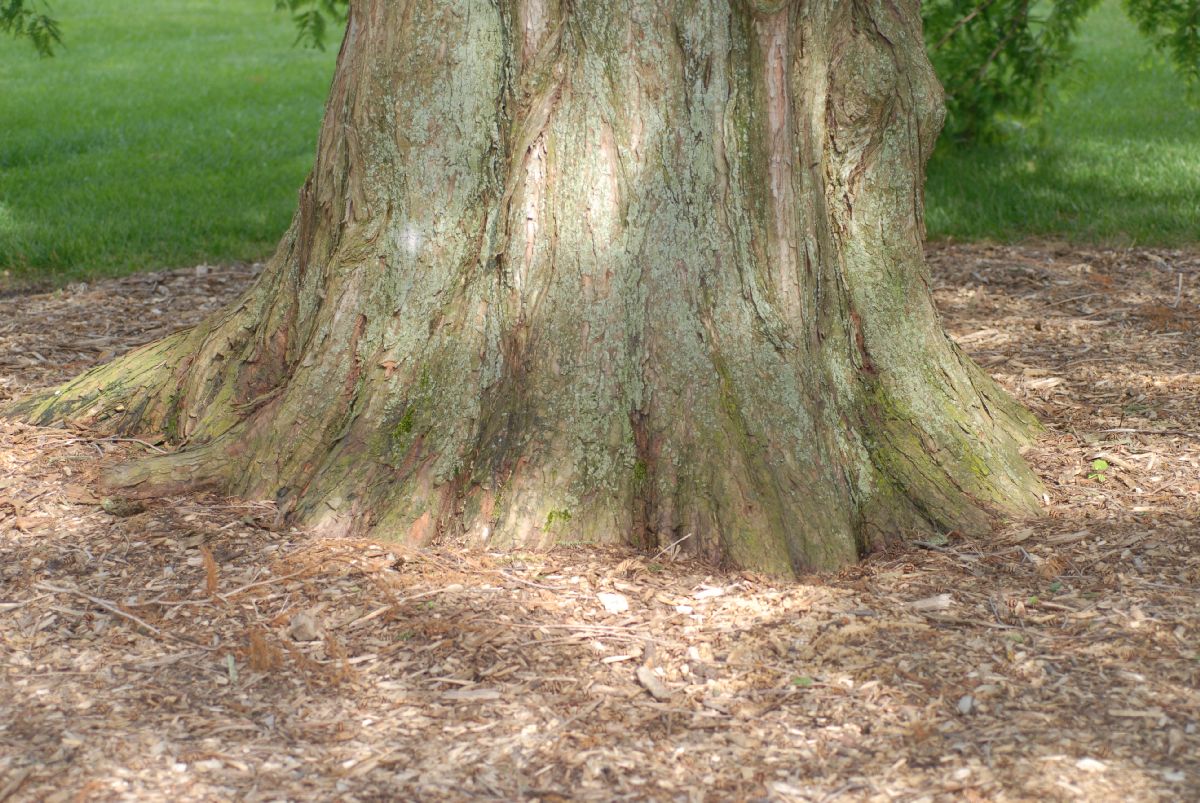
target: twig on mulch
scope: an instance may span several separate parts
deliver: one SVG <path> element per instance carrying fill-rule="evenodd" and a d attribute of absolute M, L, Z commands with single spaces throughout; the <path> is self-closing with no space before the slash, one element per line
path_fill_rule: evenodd
<path fill-rule="evenodd" d="M 310 566 L 298 571 L 285 575 L 254 582 L 244 585 L 222 594 L 216 594 L 208 598 L 197 600 L 168 600 L 156 598 L 140 605 L 147 606 L 155 605 L 165 607 L 199 605 L 210 605 L 215 604 L 214 599 L 227 604 L 237 595 L 252 589 L 273 585 L 293 579 L 312 572 L 314 568 Z"/>
<path fill-rule="evenodd" d="M 31 774 L 34 768 L 31 766 L 27 766 L 18 770 L 12 779 L 8 781 L 3 788 L 0 788 L 0 803 L 3 803 L 15 794 L 24 784 Z"/>
<path fill-rule="evenodd" d="M 86 593 L 78 589 L 64 588 L 45 583 L 38 583 L 36 587 L 50 592 L 77 596 L 91 602 L 95 605 L 119 617 L 134 623 L 161 638 L 171 638 L 208 650 L 213 649 L 187 637 L 159 629 L 139 617 L 124 610 L 112 602 Z"/>
<path fill-rule="evenodd" d="M 0 603 L 0 613 L 5 613 L 17 610 L 33 603 L 46 599 L 49 595 L 42 595 L 24 601 L 5 603 Z"/>
<path fill-rule="evenodd" d="M 1099 430 L 1099 432 L 1106 433 L 1170 436 L 1186 437 L 1200 439 L 1200 432 L 1194 432 L 1182 430 L 1175 430 L 1171 429 L 1165 430 L 1124 428 L 1111 428 Z"/>
<path fill-rule="evenodd" d="M 63 442 L 64 446 L 76 443 L 130 443 L 140 445 L 159 454 L 169 454 L 170 452 L 146 441 L 141 439 L 124 437 L 114 437 L 88 438 L 73 438 Z"/>
<path fill-rule="evenodd" d="M 689 532 L 661 549 L 653 556 L 652 560 L 656 560 L 677 547 L 692 537 L 695 533 Z"/>

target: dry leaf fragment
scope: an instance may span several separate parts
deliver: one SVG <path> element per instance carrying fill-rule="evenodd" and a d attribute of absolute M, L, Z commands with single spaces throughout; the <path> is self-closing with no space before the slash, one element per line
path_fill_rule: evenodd
<path fill-rule="evenodd" d="M 1046 538 L 1046 543 L 1053 545 L 1063 545 L 1077 542 L 1088 538 L 1092 533 L 1088 530 L 1083 530 L 1073 533 L 1056 535 Z"/>
<path fill-rule="evenodd" d="M 602 605 L 609 614 L 617 614 L 627 612 L 630 607 L 628 599 L 622 594 L 607 592 L 599 592 L 597 596 Z"/>
<path fill-rule="evenodd" d="M 275 669 L 282 665 L 283 655 L 268 640 L 266 632 L 260 626 L 250 629 L 249 636 L 248 663 L 253 671 L 265 672 Z"/>
<path fill-rule="evenodd" d="M 929 611 L 944 610 L 950 608 L 954 603 L 952 596 L 948 593 L 941 594 L 915 601 L 909 603 L 909 607 L 918 611 Z"/>
<path fill-rule="evenodd" d="M 730 715 L 732 706 L 734 702 L 731 698 L 717 698 L 709 696 L 701 700 L 701 704 L 705 707 L 722 714 Z"/>
<path fill-rule="evenodd" d="M 218 590 L 218 567 L 212 552 L 207 546 L 201 544 L 199 547 L 205 571 L 205 590 L 208 597 L 216 597 Z"/>
<path fill-rule="evenodd" d="M 1155 720 L 1162 718 L 1165 712 L 1159 708 L 1153 708 L 1145 710 L 1121 709 L 1110 709 L 1107 713 L 1111 716 L 1121 718 L 1145 718 Z"/>
<path fill-rule="evenodd" d="M 100 505 L 101 501 L 88 488 L 80 486 L 68 486 L 64 492 L 64 497 L 67 501 L 75 504 L 88 505 Z M 4 504 L 4 500 L 0 500 L 0 505 Z"/>
<path fill-rule="evenodd" d="M 300 642 L 310 642 L 318 640 L 322 634 L 320 626 L 312 615 L 306 612 L 301 612 L 292 617 L 288 630 L 289 636 L 294 640 Z"/>
<path fill-rule="evenodd" d="M 1054 388 L 1064 384 L 1066 380 L 1060 377 L 1044 377 L 1046 378 L 1032 380 L 1027 383 L 1028 387 L 1038 390 L 1045 390 Z"/>
<path fill-rule="evenodd" d="M 31 775 L 35 767 L 31 765 L 18 769 L 0 790 L 0 801 L 3 801 L 14 795 Z"/>
<path fill-rule="evenodd" d="M 1008 535 L 1004 540 L 1006 543 L 1014 545 L 1021 543 L 1027 540 L 1035 534 L 1035 531 L 1031 528 L 1026 528 Z"/>
<path fill-rule="evenodd" d="M 1037 572 L 1039 576 L 1045 579 L 1053 579 L 1059 576 L 1069 565 L 1068 560 L 1060 555 L 1053 555 L 1037 566 Z"/>
<path fill-rule="evenodd" d="M 176 545 L 188 549 L 194 548 L 202 545 L 206 539 L 205 533 L 193 533 L 193 534 L 180 538 Z"/>

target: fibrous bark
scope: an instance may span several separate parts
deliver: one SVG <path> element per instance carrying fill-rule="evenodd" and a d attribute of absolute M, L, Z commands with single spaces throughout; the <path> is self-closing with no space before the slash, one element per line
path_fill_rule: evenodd
<path fill-rule="evenodd" d="M 725 0 L 363 0 L 353 5 L 320 136 L 316 166 L 302 191 L 295 219 L 259 281 L 240 301 L 214 319 L 97 369 L 19 411 L 40 424 L 70 418 L 113 432 L 164 432 L 179 451 L 126 465 L 111 480 L 142 494 L 198 485 L 277 500 L 287 515 L 316 527 L 425 542 L 442 536 L 495 546 L 628 540 L 649 548 L 678 541 L 708 557 L 782 572 L 837 566 L 887 537 L 932 528 L 985 531 L 993 514 L 1035 510 L 1037 484 L 1017 452 L 1036 424 L 947 339 L 934 310 L 922 250 L 922 171 L 942 121 L 940 90 L 924 54 L 916 0 L 759 1 Z"/>

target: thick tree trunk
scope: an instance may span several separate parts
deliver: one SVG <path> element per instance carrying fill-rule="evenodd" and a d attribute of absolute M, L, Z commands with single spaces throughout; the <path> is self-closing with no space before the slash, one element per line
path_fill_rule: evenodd
<path fill-rule="evenodd" d="M 946 339 L 933 306 L 922 248 L 922 172 L 942 119 L 940 89 L 923 52 L 917 0 L 359 0 L 354 3 L 322 129 L 316 167 L 301 194 L 297 217 L 255 288 L 222 315 L 92 372 L 19 410 L 37 423 L 69 418 L 115 432 L 161 431 L 182 446 L 175 454 L 130 463 L 112 481 L 144 494 L 204 484 L 242 495 L 272 497 L 295 519 L 337 532 L 363 532 L 420 542 L 446 537 L 495 546 L 626 540 L 651 548 L 678 541 L 705 556 L 782 572 L 841 565 L 887 537 L 936 528 L 985 531 L 993 514 L 1036 510 L 1037 484 L 1017 452 L 1036 424 Z"/>

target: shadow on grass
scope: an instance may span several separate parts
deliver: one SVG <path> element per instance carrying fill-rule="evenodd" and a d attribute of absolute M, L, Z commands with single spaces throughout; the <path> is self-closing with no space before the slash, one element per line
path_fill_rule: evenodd
<path fill-rule="evenodd" d="M 1182 157 L 1174 165 L 1161 162 L 1163 149 L 1137 148 L 1124 158 L 1143 162 L 1140 168 L 1108 169 L 1104 160 L 1114 158 L 1101 147 L 1078 142 L 1070 152 L 1056 147 L 983 146 L 967 151 L 944 150 L 934 157 L 926 190 L 928 228 L 932 239 L 989 239 L 1002 242 L 1044 237 L 1078 243 L 1188 245 L 1200 240 L 1200 140 L 1187 160 Z M 1099 155 L 1089 162 L 1090 153 Z"/>

